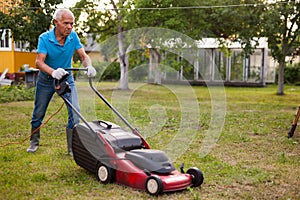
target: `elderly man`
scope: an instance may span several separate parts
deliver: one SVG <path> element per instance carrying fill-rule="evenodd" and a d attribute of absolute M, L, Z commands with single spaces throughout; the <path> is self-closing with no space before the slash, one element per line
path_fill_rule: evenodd
<path fill-rule="evenodd" d="M 69 9 L 58 9 L 53 16 L 55 28 L 40 35 L 38 43 L 36 62 L 36 67 L 40 70 L 37 81 L 34 107 L 31 124 L 32 135 L 30 139 L 30 146 L 27 150 L 27 152 L 36 152 L 39 146 L 40 134 L 39 128 L 43 120 L 50 101 L 55 91 L 53 84 L 53 79 L 61 79 L 65 74 L 70 73 L 67 79 L 71 89 L 71 93 L 65 93 L 67 99 L 79 110 L 78 96 L 73 75 L 69 72 L 65 71 L 66 68 L 72 68 L 72 57 L 75 51 L 77 52 L 82 62 L 83 66 L 87 68 L 87 76 L 92 77 L 96 76 L 96 71 L 92 66 L 91 60 L 85 51 L 75 31 L 73 31 L 74 21 L 74 15 Z M 68 105 L 68 124 L 66 129 L 68 152 L 72 156 L 72 130 L 75 124 L 79 123 L 79 118 L 73 110 Z"/>

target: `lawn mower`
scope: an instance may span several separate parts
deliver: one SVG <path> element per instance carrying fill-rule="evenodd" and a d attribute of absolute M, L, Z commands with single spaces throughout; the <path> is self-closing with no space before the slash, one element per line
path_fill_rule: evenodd
<path fill-rule="evenodd" d="M 137 129 L 132 126 L 103 96 L 92 84 L 92 79 L 89 77 L 89 85 L 98 97 L 102 99 L 105 103 L 128 127 L 130 131 L 123 128 L 118 125 L 108 121 L 102 120 L 97 120 L 88 122 L 70 102 L 67 98 L 63 97 L 64 93 L 71 92 L 65 77 L 60 80 L 55 80 L 54 83 L 58 95 L 63 98 L 65 102 L 69 105 L 82 121 L 74 127 L 72 141 L 73 156 L 77 165 L 95 174 L 97 179 L 103 184 L 112 183 L 114 182 L 140 190 L 145 190 L 151 195 L 157 195 L 161 193 L 175 191 L 183 190 L 189 187 L 198 187 L 203 183 L 204 179 L 203 173 L 197 167 L 191 167 L 185 173 L 184 168 L 184 164 L 181 165 L 180 170 L 176 170 L 172 162 L 163 151 L 151 149 L 149 144 L 142 136 Z M 68 70 L 85 70 L 81 68 L 72 68 Z"/>

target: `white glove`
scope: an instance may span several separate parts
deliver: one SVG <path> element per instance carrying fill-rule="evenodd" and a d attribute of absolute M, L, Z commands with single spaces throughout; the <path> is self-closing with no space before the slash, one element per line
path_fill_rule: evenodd
<path fill-rule="evenodd" d="M 51 75 L 54 79 L 56 79 L 60 80 L 64 75 L 68 74 L 68 72 L 61 68 L 57 68 L 59 69 L 54 70 Z"/>
<path fill-rule="evenodd" d="M 87 72 L 86 73 L 88 77 L 95 77 L 96 75 L 96 71 L 94 67 L 92 66 L 87 66 L 89 67 L 85 67 L 87 68 Z"/>

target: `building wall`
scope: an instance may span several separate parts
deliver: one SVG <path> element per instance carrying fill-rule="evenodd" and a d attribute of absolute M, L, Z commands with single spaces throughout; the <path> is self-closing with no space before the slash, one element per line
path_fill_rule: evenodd
<path fill-rule="evenodd" d="M 7 67 L 9 69 L 8 73 L 13 73 L 15 72 L 14 65 L 14 58 L 13 60 L 14 56 L 14 52 L 10 51 L 0 51 L 0 73 L 4 71 Z"/>
<path fill-rule="evenodd" d="M 104 56 L 102 56 L 100 52 L 87 52 L 87 53 L 93 62 L 94 61 L 103 62 L 104 60 Z"/>
<path fill-rule="evenodd" d="M 30 68 L 35 66 L 35 61 L 36 53 L 15 51 L 14 47 L 14 43 L 12 39 L 9 39 L 9 48 L 1 48 L 0 46 L 0 73 L 2 72 L 7 68 L 9 69 L 8 73 L 14 73 L 19 72 L 21 66 L 25 64 L 29 64 Z M 18 0 L 0 0 L 0 12 L 2 12 L 7 13 L 11 7 L 18 5 L 19 2 L 22 2 Z M 0 38 L 1 40 L 2 35 L 1 33 Z"/>
<path fill-rule="evenodd" d="M 31 67 L 35 67 L 35 63 L 36 53 L 34 52 L 29 52 L 23 49 L 19 46 L 18 49 L 11 37 L 11 33 L 10 33 L 9 29 L 0 29 L 0 73 L 7 69 L 9 70 L 8 73 L 15 73 L 19 72 L 21 66 L 25 64 L 27 64 Z"/>
<path fill-rule="evenodd" d="M 35 65 L 36 53 L 28 52 L 22 52 L 4 51 L 0 51 L 0 73 L 4 71 L 7 67 L 9 69 L 8 73 L 14 73 L 19 72 L 21 66 L 25 65 L 23 64 L 28 64 L 30 68 L 31 67 L 35 67 Z"/>
<path fill-rule="evenodd" d="M 36 53 L 32 52 L 15 52 L 14 59 L 14 72 L 18 72 L 21 66 L 24 66 L 22 65 L 28 64 L 30 68 L 31 67 L 35 67 L 35 65 Z"/>

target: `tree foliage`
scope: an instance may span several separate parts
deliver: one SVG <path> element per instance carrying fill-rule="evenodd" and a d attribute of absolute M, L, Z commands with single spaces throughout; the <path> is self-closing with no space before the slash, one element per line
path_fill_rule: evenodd
<path fill-rule="evenodd" d="M 273 58 L 278 61 L 279 65 L 278 80 L 278 89 L 277 94 L 282 95 L 284 94 L 284 69 L 286 62 L 286 57 L 289 56 L 299 55 L 300 39 L 300 2 L 296 0 L 289 0 L 287 1 L 282 1 L 279 3 L 268 5 L 264 8 L 266 9 L 262 17 L 263 20 L 262 35 L 268 38 L 268 42 Z"/>
<path fill-rule="evenodd" d="M 62 3 L 62 0 L 50 0 L 46 1 L 36 0 L 21 0 L 17 6 L 13 6 L 6 9 L 5 12 L 0 12 L 0 28 L 10 29 L 12 33 L 12 37 L 13 37 L 15 41 L 28 42 L 29 46 L 27 47 L 30 51 L 37 47 L 38 37 L 40 34 L 48 30 L 51 24 L 52 16 L 55 9 L 58 4 Z"/>
<path fill-rule="evenodd" d="M 120 64 L 129 68 L 129 59 L 130 42 L 133 38 L 129 36 L 124 37 L 124 32 L 144 27 L 164 28 L 179 32 L 196 40 L 200 40 L 205 37 L 212 37 L 228 39 L 241 42 L 244 49 L 244 56 L 248 57 L 253 51 L 250 41 L 258 37 L 267 37 L 273 58 L 280 63 L 278 79 L 279 81 L 278 94 L 283 94 L 283 79 L 284 67 L 287 56 L 293 56 L 299 54 L 300 38 L 299 34 L 300 2 L 296 0 L 277 1 L 271 4 L 265 0 L 226 0 L 222 1 L 216 0 L 150 0 L 111 0 L 106 3 L 106 9 L 98 9 L 96 1 L 90 0 L 79 0 L 73 9 L 76 19 L 76 30 L 79 34 L 81 38 L 86 39 L 85 34 L 90 33 L 100 42 L 106 41 L 109 38 L 117 36 L 115 45 L 110 44 L 102 46 L 103 53 L 108 57 L 105 52 L 113 52 L 115 57 L 117 51 L 118 53 Z M 15 41 L 26 41 L 30 43 L 29 49 L 32 49 L 36 47 L 38 35 L 48 29 L 51 23 L 52 15 L 56 5 L 62 2 L 62 0 L 52 0 L 48 1 L 34 0 L 23 0 L 19 7 L 11 8 L 5 13 L 0 13 L 0 28 L 11 28 Z M 134 42 L 139 42 L 141 46 L 146 45 L 152 42 L 152 46 L 157 45 L 159 41 L 144 37 L 148 34 L 144 31 L 143 35 L 135 36 Z M 150 56 L 151 53 L 157 53 L 156 59 L 160 59 L 160 53 L 157 49 L 144 54 Z M 226 44 L 221 48 L 226 50 Z"/>
<path fill-rule="evenodd" d="M 184 1 L 174 0 L 167 0 L 163 1 L 157 0 L 150 1 L 144 0 L 124 0 L 115 5 L 113 10 L 107 10 L 97 13 L 91 12 L 89 19 L 85 25 L 93 28 L 89 29 L 96 34 L 100 33 L 102 40 L 115 34 L 132 29 L 143 27 L 167 28 L 179 32 L 196 40 L 200 40 L 204 37 L 213 37 L 229 39 L 233 41 L 238 41 L 243 44 L 245 55 L 249 57 L 252 52 L 252 47 L 249 42 L 259 35 L 260 17 L 264 7 L 255 7 L 254 5 L 262 1 L 247 0 L 247 1 L 242 0 L 238 1 L 234 0 L 217 1 L 213 0 L 208 1 L 200 0 L 188 0 Z M 144 45 L 159 46 L 159 39 L 166 38 L 172 38 L 172 35 L 165 35 L 168 33 L 164 33 L 156 37 L 158 40 L 141 36 L 139 37 Z M 160 62 L 161 52 L 157 49 L 150 50 L 150 57 L 155 59 L 154 63 Z M 118 32 L 118 25 L 122 27 Z M 240 6 L 246 4 L 251 6 Z M 88 22 L 92 23 L 88 25 Z"/>
<path fill-rule="evenodd" d="M 242 0 L 238 1 L 234 0 L 228 0 L 222 1 L 214 0 L 209 2 L 214 6 L 208 9 L 207 10 L 207 18 L 206 22 L 211 25 L 210 26 L 207 32 L 209 37 L 212 37 L 228 39 L 234 42 L 237 41 L 241 43 L 244 50 L 244 56 L 249 57 L 253 52 L 253 46 L 251 46 L 251 41 L 254 41 L 256 37 L 259 37 L 261 24 L 261 15 L 264 10 L 264 6 L 260 5 L 265 0 Z"/>

